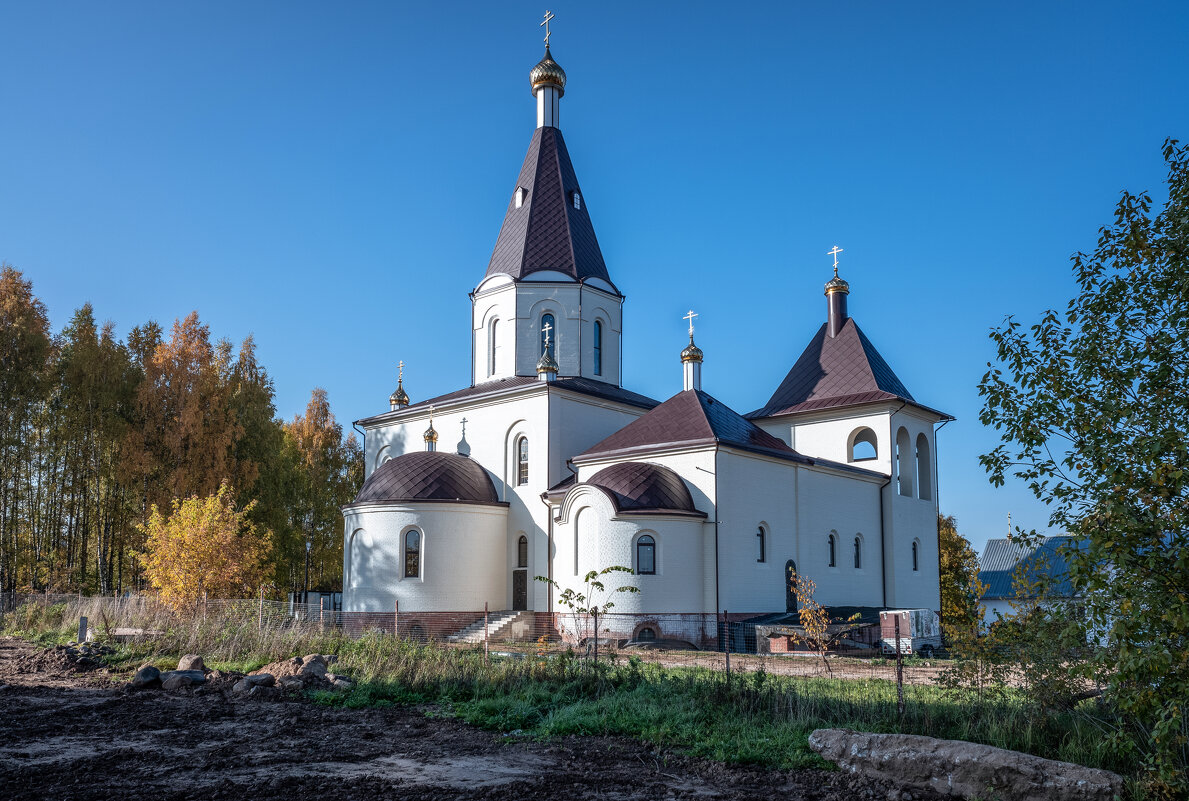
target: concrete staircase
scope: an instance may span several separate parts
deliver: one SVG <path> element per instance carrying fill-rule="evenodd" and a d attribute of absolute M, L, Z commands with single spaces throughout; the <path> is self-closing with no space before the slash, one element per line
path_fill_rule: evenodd
<path fill-rule="evenodd" d="M 533 629 L 533 612 L 506 610 L 488 614 L 487 634 L 490 641 L 513 639 L 522 639 L 529 636 Z M 448 642 L 467 643 L 482 643 L 484 639 L 484 621 L 481 616 L 477 621 L 446 638 Z"/>

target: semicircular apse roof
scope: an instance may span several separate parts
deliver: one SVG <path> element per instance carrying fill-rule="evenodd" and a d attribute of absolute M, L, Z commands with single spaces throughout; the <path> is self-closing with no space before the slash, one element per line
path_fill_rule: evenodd
<path fill-rule="evenodd" d="M 405 454 L 383 463 L 365 481 L 354 503 L 373 503 L 415 501 L 450 501 L 485 504 L 499 504 L 498 496 L 489 475 L 477 462 L 457 454 L 435 451 L 419 451 Z"/>
<path fill-rule="evenodd" d="M 640 462 L 623 462 L 608 466 L 594 474 L 586 483 L 600 487 L 611 495 L 619 511 L 624 512 L 659 511 L 701 514 L 695 507 L 690 493 L 685 483 L 676 472 L 665 466 Z"/>

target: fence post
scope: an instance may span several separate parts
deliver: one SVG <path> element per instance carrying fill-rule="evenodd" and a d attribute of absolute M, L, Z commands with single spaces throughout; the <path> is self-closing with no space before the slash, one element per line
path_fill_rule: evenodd
<path fill-rule="evenodd" d="M 396 599 L 394 603 L 394 637 L 399 637 L 399 599 Z"/>
<path fill-rule="evenodd" d="M 898 714 L 902 725 L 905 711 L 905 707 L 903 685 L 903 665 L 900 635 L 900 616 L 898 613 L 894 615 L 894 628 L 896 663 L 896 674 L 897 694 Z"/>
<path fill-rule="evenodd" d="M 598 622 L 599 613 L 597 607 L 592 608 L 594 623 L 594 639 L 593 654 L 594 664 L 597 672 L 598 656 L 599 623 Z"/>
<path fill-rule="evenodd" d="M 726 681 L 729 686 L 731 668 L 730 663 L 731 644 L 730 640 L 729 613 L 725 608 L 723 611 L 723 624 L 725 660 Z"/>
<path fill-rule="evenodd" d="M 489 616 L 488 602 L 485 602 L 484 615 L 484 650 L 485 664 L 489 659 L 489 630 L 488 626 Z"/>
<path fill-rule="evenodd" d="M 259 610 L 258 627 L 261 632 L 264 628 L 264 589 L 262 584 L 259 591 Z"/>
<path fill-rule="evenodd" d="M 202 602 L 203 610 L 203 622 L 205 622 L 207 617 L 208 595 L 204 589 Z"/>

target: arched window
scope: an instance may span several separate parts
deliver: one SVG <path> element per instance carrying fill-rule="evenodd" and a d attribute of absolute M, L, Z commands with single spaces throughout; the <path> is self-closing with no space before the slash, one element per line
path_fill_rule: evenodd
<path fill-rule="evenodd" d="M 919 542 L 915 541 L 912 544 L 912 569 L 914 572 L 919 571 Z"/>
<path fill-rule="evenodd" d="M 637 574 L 646 575 L 654 575 L 656 571 L 655 548 L 655 541 L 653 537 L 648 535 L 643 535 L 637 540 L 636 549 Z"/>
<path fill-rule="evenodd" d="M 405 568 L 404 573 L 405 577 L 419 577 L 420 573 L 420 560 L 421 538 L 420 532 L 414 529 L 405 533 Z"/>
<path fill-rule="evenodd" d="M 913 497 L 913 476 L 915 472 L 911 440 L 907 430 L 903 427 L 898 430 L 896 441 L 896 468 L 898 484 L 898 493 L 903 496 Z"/>
<path fill-rule="evenodd" d="M 831 567 L 837 567 L 837 542 L 836 537 L 832 532 L 828 538 L 828 552 L 829 560 L 828 565 Z"/>
<path fill-rule="evenodd" d="M 541 317 L 541 346 L 540 351 L 543 355 L 546 349 L 546 325 L 549 329 L 548 334 L 548 350 L 550 357 L 555 359 L 555 347 L 558 336 L 554 315 L 547 313 Z"/>
<path fill-rule="evenodd" d="M 528 447 L 527 437 L 521 436 L 517 441 L 516 449 L 517 457 L 517 485 L 527 485 L 529 476 Z"/>
<path fill-rule="evenodd" d="M 876 433 L 868 427 L 863 427 L 852 433 L 849 457 L 849 461 L 866 461 L 876 459 L 878 454 Z"/>
<path fill-rule="evenodd" d="M 765 529 L 762 525 L 757 527 L 758 551 L 757 562 L 766 562 L 766 533 Z"/>
<path fill-rule="evenodd" d="M 856 536 L 854 540 L 854 565 L 855 569 L 861 569 L 862 565 L 862 544 L 861 537 Z"/>
<path fill-rule="evenodd" d="M 602 375 L 602 325 L 601 321 L 595 320 L 593 330 L 593 371 L 595 375 Z"/>
<path fill-rule="evenodd" d="M 520 568 L 528 568 L 528 541 L 526 536 L 522 535 L 518 539 L 517 566 Z"/>
<path fill-rule="evenodd" d="M 635 639 L 638 641 L 647 642 L 656 641 L 656 633 L 654 629 L 647 626 L 640 629 L 637 633 Z"/>
<path fill-rule="evenodd" d="M 924 433 L 919 433 L 916 439 L 916 457 L 918 498 L 930 501 L 932 484 L 931 465 L 931 450 L 928 438 Z"/>
<path fill-rule="evenodd" d="M 488 376 L 496 374 L 498 363 L 498 347 L 499 349 L 498 337 L 499 319 L 493 319 L 489 326 L 489 347 L 488 370 Z"/>

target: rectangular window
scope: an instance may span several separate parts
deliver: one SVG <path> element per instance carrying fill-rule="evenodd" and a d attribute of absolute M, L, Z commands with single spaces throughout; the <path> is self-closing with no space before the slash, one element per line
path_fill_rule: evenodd
<path fill-rule="evenodd" d="M 655 540 L 650 536 L 644 535 L 637 542 L 637 574 L 653 575 L 656 573 L 655 552 Z"/>

